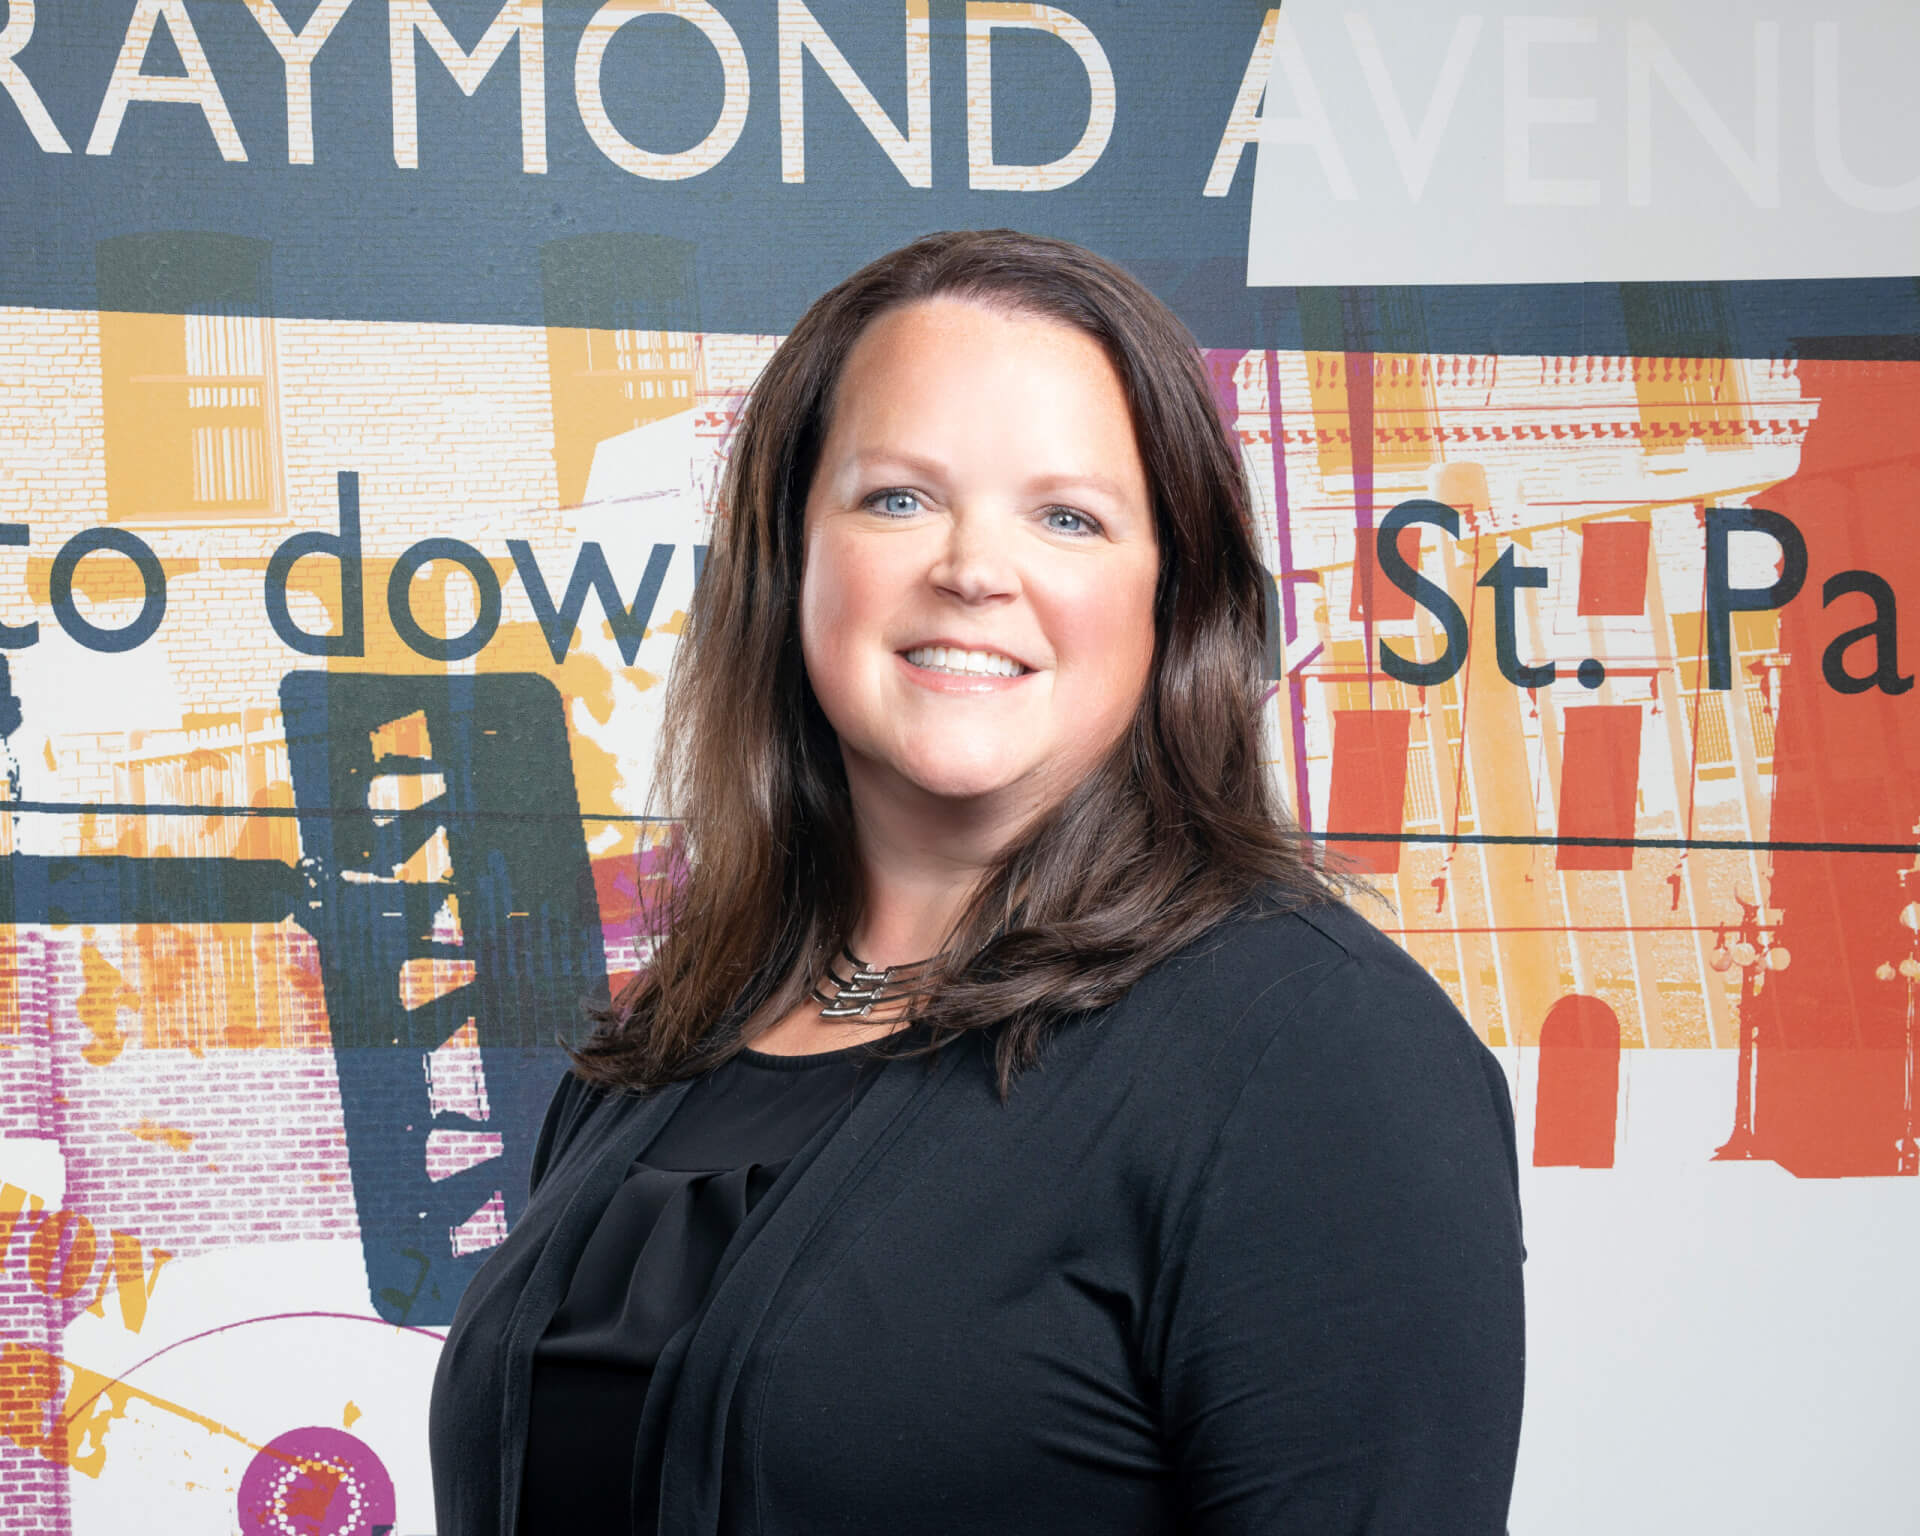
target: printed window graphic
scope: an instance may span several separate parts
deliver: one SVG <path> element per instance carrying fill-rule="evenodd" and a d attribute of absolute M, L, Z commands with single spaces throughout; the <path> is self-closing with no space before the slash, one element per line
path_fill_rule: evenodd
<path fill-rule="evenodd" d="M 268 313 L 268 243 L 226 235 L 191 233 L 122 237 L 102 242 L 96 252 L 109 517 L 115 520 L 259 518 L 277 515 L 281 507 L 272 331 Z"/>
<path fill-rule="evenodd" d="M 1358 385 L 1370 392 L 1374 468 L 1383 471 L 1422 469 L 1438 461 L 1438 426 L 1430 358 L 1401 354 L 1334 354 L 1311 351 L 1307 356 L 1309 389 L 1317 438 L 1318 469 L 1323 476 L 1353 473 L 1355 420 L 1352 397 Z M 1370 370 L 1370 378 L 1351 378 L 1349 369 L 1356 366 Z"/>
<path fill-rule="evenodd" d="M 1639 407 L 1643 451 L 1650 456 L 1682 452 L 1695 441 L 1714 451 L 1747 446 L 1753 432 L 1746 366 L 1733 355 L 1732 323 L 1723 287 L 1718 284 L 1622 284 L 1621 299 L 1630 345 L 1635 393 Z"/>
<path fill-rule="evenodd" d="M 1301 318 L 1319 474 L 1401 475 L 1423 471 L 1440 460 L 1441 431 L 1422 293 L 1409 287 L 1382 287 L 1367 295 L 1301 294 Z"/>
<path fill-rule="evenodd" d="M 1591 522 L 1582 526 L 1577 612 L 1581 617 L 1638 616 L 1645 611 L 1648 561 L 1652 525 L 1641 521 Z"/>
<path fill-rule="evenodd" d="M 1568 709 L 1564 715 L 1563 764 L 1558 822 L 1561 836 L 1630 840 L 1635 836 L 1642 709 L 1637 705 L 1591 705 Z M 1560 846 L 1556 862 L 1561 870 L 1627 870 L 1633 867 L 1634 847 L 1577 845 Z"/>
<path fill-rule="evenodd" d="M 1410 715 L 1405 709 L 1334 711 L 1333 777 L 1329 820 L 1332 831 L 1383 834 L 1396 840 L 1402 832 L 1407 791 Z M 1343 845 L 1340 850 L 1362 868 L 1383 874 L 1398 871 L 1403 846 L 1393 839 Z"/>
<path fill-rule="evenodd" d="M 1404 622 L 1415 618 L 1414 595 L 1388 579 L 1380 564 L 1377 538 L 1371 529 L 1356 532 L 1354 578 L 1349 607 L 1349 617 L 1357 622 L 1370 617 L 1376 623 Z M 1420 529 L 1416 526 L 1399 529 L 1393 540 L 1398 552 L 1407 565 L 1417 570 L 1420 562 Z"/>
<path fill-rule="evenodd" d="M 659 236 L 593 235 L 552 242 L 542 253 L 557 488 L 562 507 L 582 504 L 596 449 L 605 439 L 692 408 L 704 385 L 691 244 Z M 651 322 L 607 326 L 608 318 Z M 678 328 L 656 328 L 661 320 L 684 321 Z"/>

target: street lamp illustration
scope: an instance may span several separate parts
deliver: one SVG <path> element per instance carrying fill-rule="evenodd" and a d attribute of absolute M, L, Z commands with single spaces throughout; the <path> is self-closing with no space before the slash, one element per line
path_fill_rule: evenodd
<path fill-rule="evenodd" d="M 1753 1004 L 1762 987 L 1764 971 L 1785 971 L 1791 959 L 1788 949 L 1772 941 L 1774 924 L 1760 922 L 1760 907 L 1735 891 L 1735 900 L 1743 911 L 1739 926 L 1731 932 L 1724 926 L 1716 930 L 1716 949 L 1708 962 L 1715 971 L 1723 973 L 1736 964 L 1741 970 L 1735 1123 L 1728 1140 L 1713 1153 L 1713 1160 L 1750 1160 L 1758 1157 L 1755 1129 L 1756 1103 L 1756 1041 L 1758 1022 Z"/>

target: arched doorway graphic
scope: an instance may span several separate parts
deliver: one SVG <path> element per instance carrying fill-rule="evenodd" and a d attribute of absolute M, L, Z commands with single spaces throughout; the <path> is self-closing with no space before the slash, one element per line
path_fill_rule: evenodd
<path fill-rule="evenodd" d="M 1540 1032 L 1533 1163 L 1537 1167 L 1565 1166 L 1609 1169 L 1614 1163 L 1620 1068 L 1620 1027 L 1614 1011 L 1600 998 L 1571 994 L 1559 1000 L 1549 1011 Z"/>

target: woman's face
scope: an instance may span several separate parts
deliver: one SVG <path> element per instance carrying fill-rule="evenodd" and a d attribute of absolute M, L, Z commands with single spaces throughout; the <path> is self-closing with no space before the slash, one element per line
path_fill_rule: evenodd
<path fill-rule="evenodd" d="M 1148 488 L 1121 382 L 1101 346 L 1073 326 L 941 297 L 887 312 L 867 327 L 847 359 L 806 506 L 800 630 L 807 676 L 840 742 L 857 804 L 876 794 L 929 811 L 928 796 L 955 809 L 1025 817 L 1062 797 L 1128 728 L 1148 677 L 1154 645 L 1153 604 L 1159 561 Z"/>

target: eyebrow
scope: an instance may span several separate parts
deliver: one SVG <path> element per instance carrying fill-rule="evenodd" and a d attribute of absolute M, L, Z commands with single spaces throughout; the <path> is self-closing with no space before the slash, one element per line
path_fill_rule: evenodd
<path fill-rule="evenodd" d="M 1123 505 L 1127 498 L 1125 489 L 1119 481 L 1097 471 L 1089 470 L 1041 475 L 1025 483 L 1024 489 L 1035 495 L 1052 495 L 1064 490 L 1091 489 Z M 872 472 L 877 469 L 897 466 L 910 472 L 940 478 L 947 473 L 946 466 L 940 462 L 908 452 L 884 450 L 869 453 L 861 452 L 851 455 L 848 460 L 849 467 L 857 472 Z"/>

